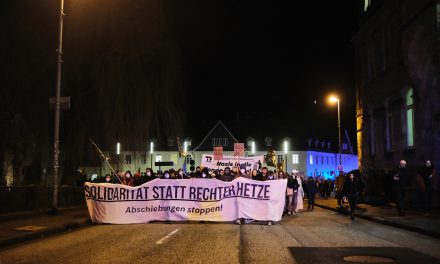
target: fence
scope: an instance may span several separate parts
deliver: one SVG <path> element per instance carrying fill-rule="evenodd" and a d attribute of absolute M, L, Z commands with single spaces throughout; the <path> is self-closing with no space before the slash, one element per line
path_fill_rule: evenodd
<path fill-rule="evenodd" d="M 46 211 L 52 209 L 52 203 L 53 187 L 33 186 L 18 186 L 8 187 L 0 186 L 0 213 L 5 213 L 25 211 Z M 58 207 L 68 207 L 85 205 L 84 192 L 83 187 L 71 186 L 59 186 L 58 201 Z"/>

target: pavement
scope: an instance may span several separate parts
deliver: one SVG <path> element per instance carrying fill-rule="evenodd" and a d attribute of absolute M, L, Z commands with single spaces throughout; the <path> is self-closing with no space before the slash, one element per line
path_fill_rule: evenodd
<path fill-rule="evenodd" d="M 422 210 L 405 210 L 405 216 L 398 216 L 396 208 L 393 204 L 387 204 L 382 206 L 365 204 L 358 204 L 355 210 L 355 217 L 356 217 L 395 227 L 431 236 L 436 238 L 440 238 L 440 212 L 436 210 L 431 212 L 429 216 Z M 316 199 L 315 204 L 316 206 L 343 214 L 348 214 L 348 205 L 345 205 L 343 210 L 339 207 L 335 198 L 329 198 L 327 199 Z M 304 206 L 308 206 L 306 202 Z"/>
<path fill-rule="evenodd" d="M 86 207 L 65 208 L 59 208 L 57 215 L 53 215 L 47 212 L 21 212 L 6 214 L 0 214 L 0 247 L 4 247 L 19 243 L 70 230 L 91 224 L 89 214 Z"/>
<path fill-rule="evenodd" d="M 87 226 L 91 224 L 87 208 L 85 207 L 65 208 L 61 208 L 56 216 L 48 213 L 23 212 L 7 214 L 0 214 L 0 248 L 62 232 L 68 231 L 77 228 Z M 440 238 L 440 212 L 436 211 L 432 212 L 430 216 L 424 216 L 424 211 L 415 211 L 407 210 L 404 217 L 397 216 L 397 212 L 394 206 L 390 205 L 380 206 L 376 206 L 365 204 L 359 204 L 355 212 L 355 217 L 415 232 L 437 238 Z M 344 209 L 338 208 L 336 199 L 330 198 L 328 199 L 316 199 L 315 205 L 324 209 L 331 210 L 343 214 L 348 214 L 347 208 Z"/>

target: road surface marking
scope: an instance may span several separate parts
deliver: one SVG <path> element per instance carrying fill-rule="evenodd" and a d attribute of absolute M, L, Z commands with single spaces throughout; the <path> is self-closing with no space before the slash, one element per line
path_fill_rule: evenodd
<path fill-rule="evenodd" d="M 179 231 L 179 229 L 176 229 L 170 233 L 155 243 L 157 244 L 161 244 L 163 243 L 173 235 Z"/>

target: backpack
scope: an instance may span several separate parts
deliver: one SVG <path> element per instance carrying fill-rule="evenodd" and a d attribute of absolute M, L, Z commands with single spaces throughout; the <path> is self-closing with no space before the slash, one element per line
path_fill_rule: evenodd
<path fill-rule="evenodd" d="M 293 189 L 296 190 L 298 189 L 299 185 L 297 180 L 290 176 L 289 178 L 288 176 L 288 180 L 287 185 L 288 187 Z"/>

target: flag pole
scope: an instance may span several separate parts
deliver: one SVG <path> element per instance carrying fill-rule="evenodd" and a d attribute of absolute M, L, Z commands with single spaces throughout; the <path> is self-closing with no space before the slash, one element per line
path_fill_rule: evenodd
<path fill-rule="evenodd" d="M 93 146 L 94 146 L 98 153 L 99 157 L 105 161 L 110 168 L 112 172 L 113 172 L 115 176 L 119 181 L 122 185 L 123 184 L 121 180 L 118 176 L 113 168 L 108 161 L 109 159 L 109 158 L 105 156 L 105 155 L 99 148 L 93 140 L 89 138 L 90 141 Z"/>

